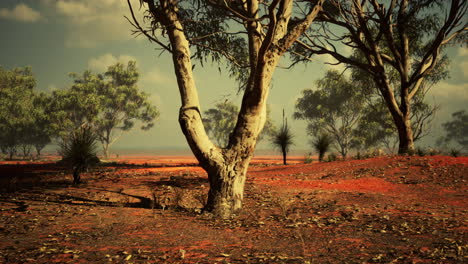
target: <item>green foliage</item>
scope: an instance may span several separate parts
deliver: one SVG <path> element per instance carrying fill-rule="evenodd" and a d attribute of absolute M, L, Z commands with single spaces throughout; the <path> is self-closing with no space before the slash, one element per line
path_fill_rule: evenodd
<path fill-rule="evenodd" d="M 329 151 L 332 145 L 332 139 L 328 134 L 322 133 L 315 138 L 315 139 L 311 141 L 311 144 L 314 149 L 319 155 L 319 161 L 322 162 L 325 155 L 325 153 Z"/>
<path fill-rule="evenodd" d="M 222 147 L 226 147 L 228 143 L 230 135 L 234 129 L 236 124 L 239 111 L 238 106 L 231 102 L 227 100 L 225 102 L 216 104 L 214 108 L 211 108 L 204 112 L 203 123 L 208 134 L 211 138 L 215 140 L 218 146 Z M 257 140 L 259 141 L 263 139 L 265 135 L 272 135 L 275 129 L 274 125 L 270 117 L 270 111 L 267 107 L 267 119 L 263 129 Z"/>
<path fill-rule="evenodd" d="M 74 184 L 78 184 L 81 182 L 80 178 L 80 174 L 89 168 L 99 163 L 99 159 L 97 156 L 97 147 L 96 145 L 97 137 L 92 128 L 88 126 L 83 126 L 77 130 L 70 133 L 68 137 L 63 140 L 60 144 L 60 148 L 59 152 L 62 157 L 62 161 L 70 165 L 73 169 Z"/>
<path fill-rule="evenodd" d="M 304 158 L 304 164 L 308 164 L 312 163 L 313 159 L 312 158 L 312 153 L 308 153 Z"/>
<path fill-rule="evenodd" d="M 215 140 L 219 147 L 226 147 L 228 143 L 230 135 L 234 128 L 237 121 L 237 117 L 239 109 L 236 105 L 228 101 L 223 102 L 225 103 L 219 103 L 215 105 L 215 108 L 211 108 L 204 112 L 205 118 L 203 118 L 203 122 L 206 130 L 210 137 Z"/>
<path fill-rule="evenodd" d="M 421 157 L 423 157 L 427 155 L 428 153 L 425 149 L 421 147 L 417 147 L 415 151 L 416 155 L 417 155 Z"/>
<path fill-rule="evenodd" d="M 48 128 L 50 124 L 50 120 L 46 113 L 47 103 L 51 100 L 45 94 L 41 93 L 37 94 L 34 90 L 36 83 L 30 67 L 18 68 L 7 70 L 0 67 L 0 147 L 3 153 L 7 154 L 11 160 L 21 148 L 23 156 L 29 156 L 32 146 L 35 146 L 39 156 L 41 148 L 50 143 L 51 132 Z"/>
<path fill-rule="evenodd" d="M 339 147 L 342 156 L 346 157 L 354 137 L 353 130 L 361 118 L 364 107 L 364 95 L 358 87 L 344 76 L 337 71 L 331 70 L 325 73 L 327 74 L 321 79 L 316 82 L 317 90 L 307 89 L 302 92 L 302 96 L 296 101 L 296 111 L 293 118 L 299 119 L 303 119 L 307 121 L 309 134 L 315 134 L 324 132 L 332 136 Z"/>
<path fill-rule="evenodd" d="M 283 164 L 286 165 L 286 158 L 288 151 L 289 153 L 290 147 L 294 144 L 293 140 L 294 136 L 290 130 L 289 126 L 288 125 L 287 120 L 284 115 L 284 109 L 283 112 L 283 123 L 281 127 L 278 131 L 274 132 L 272 136 L 271 135 L 271 140 L 274 147 L 278 148 L 282 152 L 283 156 Z"/>
<path fill-rule="evenodd" d="M 330 162 L 336 161 L 337 159 L 337 155 L 334 153 L 330 153 L 327 157 L 327 161 Z"/>
<path fill-rule="evenodd" d="M 102 74 L 95 74 L 90 71 L 86 71 L 81 75 L 74 73 L 69 75 L 74 79 L 73 84 L 69 90 L 54 91 L 53 96 L 53 103 L 52 107 L 55 121 L 53 125 L 53 130 L 62 137 L 66 137 L 69 133 L 86 124 L 91 125 L 94 129 L 99 141 L 102 143 L 104 155 L 107 157 L 109 148 L 119 137 L 123 132 L 128 131 L 134 127 L 136 122 L 141 122 L 141 129 L 146 130 L 150 128 L 154 125 L 154 121 L 159 115 L 157 108 L 150 103 L 147 94 L 139 90 L 137 85 L 139 74 L 134 61 L 130 61 L 126 66 L 120 63 L 109 66 L 107 71 Z"/>
<path fill-rule="evenodd" d="M 456 149 L 451 149 L 450 151 L 450 155 L 454 157 L 458 157 L 460 154 L 460 150 Z"/>
<path fill-rule="evenodd" d="M 398 128 L 400 143 L 399 152 L 404 153 L 413 147 L 413 142 L 427 135 L 430 123 L 438 107 L 425 104 L 424 97 L 430 86 L 448 77 L 449 60 L 443 52 L 448 43 L 466 43 L 466 14 L 468 7 L 468 1 L 452 1 L 428 0 L 426 1 L 360 1 L 357 5 L 352 1 L 328 1 L 332 8 L 325 7 L 322 11 L 323 25 L 312 28 L 297 43 L 292 57 L 294 62 L 310 62 L 310 57 L 319 54 L 329 55 L 352 70 L 354 75 L 357 71 L 359 76 L 353 80 L 361 80 L 363 89 L 379 95 L 379 100 L 384 99 L 392 120 Z M 349 49 L 354 50 L 349 54 Z"/>
<path fill-rule="evenodd" d="M 454 142 L 458 144 L 466 151 L 468 150 L 468 115 L 465 110 L 463 110 L 452 113 L 452 120 L 444 123 L 443 122 L 442 126 L 447 134 L 441 139 L 446 143 Z"/>

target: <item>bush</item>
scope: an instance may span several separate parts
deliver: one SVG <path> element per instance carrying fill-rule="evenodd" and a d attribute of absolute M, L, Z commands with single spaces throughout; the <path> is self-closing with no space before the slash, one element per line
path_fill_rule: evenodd
<path fill-rule="evenodd" d="M 337 160 L 337 154 L 334 153 L 330 153 L 328 156 L 328 162 L 332 162 Z"/>
<path fill-rule="evenodd" d="M 83 172 L 87 170 L 91 167 L 96 165 L 100 162 L 97 156 L 97 147 L 96 145 L 97 137 L 90 127 L 84 126 L 79 129 L 71 133 L 68 138 L 64 139 L 60 145 L 60 153 L 62 157 L 62 161 L 71 166 L 73 170 L 73 183 L 78 184 L 81 182 L 80 175 Z"/>
<path fill-rule="evenodd" d="M 456 149 L 451 149 L 450 151 L 450 155 L 454 157 L 456 157 L 460 156 L 460 150 Z"/>
<path fill-rule="evenodd" d="M 425 151 L 423 148 L 419 147 L 417 148 L 416 148 L 415 152 L 418 156 L 423 157 L 427 155 L 426 149 Z"/>
<path fill-rule="evenodd" d="M 433 148 L 429 148 L 428 150 L 428 154 L 431 156 L 437 155 L 441 154 L 441 151 Z"/>
<path fill-rule="evenodd" d="M 313 160 L 311 156 L 312 156 L 312 153 L 308 153 L 306 157 L 305 155 L 304 162 L 306 164 L 312 163 Z"/>
<path fill-rule="evenodd" d="M 325 153 L 330 149 L 332 142 L 332 140 L 330 136 L 324 133 L 322 133 L 311 142 L 313 148 L 318 152 L 319 156 L 319 161 L 322 162 L 325 155 Z"/>

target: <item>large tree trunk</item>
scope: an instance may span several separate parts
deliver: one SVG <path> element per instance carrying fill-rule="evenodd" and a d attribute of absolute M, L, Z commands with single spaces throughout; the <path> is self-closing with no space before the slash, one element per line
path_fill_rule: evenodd
<path fill-rule="evenodd" d="M 246 173 L 250 159 L 239 159 L 241 160 L 234 161 L 233 164 L 226 164 L 219 166 L 215 166 L 208 171 L 208 176 L 210 184 L 210 189 L 208 195 L 208 199 L 206 204 L 204 210 L 212 213 L 223 218 L 229 217 L 238 212 L 242 207 L 244 188 L 246 177 Z"/>
<path fill-rule="evenodd" d="M 253 154 L 258 136 L 266 122 L 266 102 L 268 95 L 272 76 L 280 57 L 310 25 L 317 15 L 321 7 L 323 0 L 306 16 L 304 20 L 293 27 L 287 35 L 287 27 L 293 6 L 293 1 L 286 1 L 277 7 L 278 2 L 272 7 L 272 11 L 277 6 L 276 14 L 271 13 L 268 33 L 263 37 L 264 29 L 256 22 L 246 22 L 246 26 L 249 33 L 249 42 L 250 74 L 235 128 L 229 139 L 228 144 L 224 149 L 214 145 L 207 135 L 202 120 L 197 90 L 193 76 L 189 42 L 185 35 L 183 26 L 179 19 L 176 0 L 160 0 L 160 9 L 156 8 L 154 1 L 145 1 L 148 5 L 150 11 L 164 26 L 170 41 L 170 46 L 175 73 L 181 98 L 181 106 L 179 116 L 179 122 L 182 130 L 192 151 L 202 167 L 208 174 L 210 185 L 205 211 L 213 213 L 218 216 L 225 218 L 231 216 L 242 207 L 244 187 L 248 165 Z M 258 18 L 258 1 L 246 1 L 246 12 L 253 18 Z"/>
<path fill-rule="evenodd" d="M 411 123 L 409 117 L 402 117 L 398 116 L 397 118 L 394 118 L 398 133 L 399 139 L 399 145 L 398 154 L 406 154 L 410 153 L 415 150 L 414 149 L 414 144 L 413 133 Z"/>

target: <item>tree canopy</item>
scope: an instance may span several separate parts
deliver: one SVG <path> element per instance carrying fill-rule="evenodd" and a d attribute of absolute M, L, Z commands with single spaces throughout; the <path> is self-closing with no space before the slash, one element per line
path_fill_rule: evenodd
<path fill-rule="evenodd" d="M 468 151 L 468 115 L 465 110 L 463 110 L 452 113 L 452 120 L 444 123 L 442 125 L 446 133 L 446 134 L 443 138 L 444 141 L 448 143 L 452 141 L 457 143 L 461 146 L 464 151 Z"/>
<path fill-rule="evenodd" d="M 81 75 L 75 73 L 69 74 L 73 79 L 73 83 L 70 89 L 57 91 L 53 93 L 54 101 L 53 109 L 56 121 L 54 125 L 55 129 L 64 137 L 68 136 L 72 132 L 86 124 L 92 127 L 98 139 L 102 144 L 104 155 L 108 156 L 109 146 L 117 140 L 123 132 L 127 131 L 133 128 L 137 122 L 141 122 L 141 129 L 147 130 L 154 125 L 154 121 L 159 115 L 157 108 L 150 103 L 148 95 L 140 90 L 137 85 L 139 75 L 135 61 L 131 61 L 126 65 L 119 63 L 109 66 L 106 72 L 96 74 L 88 70 L 84 71 Z"/>
<path fill-rule="evenodd" d="M 434 71 L 443 60 L 443 49 L 450 43 L 466 40 L 467 22 L 465 18 L 468 6 L 468 2 L 463 0 L 444 1 L 440 0 L 417 0 L 413 1 L 405 0 L 384 1 L 374 0 L 370 1 L 364 0 L 354 1 L 330 0 L 319 15 L 319 19 L 322 23 L 304 34 L 298 41 L 293 54 L 296 61 L 309 61 L 311 56 L 317 54 L 327 54 L 342 63 L 358 68 L 366 72 L 375 84 L 391 114 L 399 134 L 399 153 L 405 153 L 414 149 L 414 135 L 411 123 L 411 102 L 421 90 L 421 85 L 432 78 Z M 358 52 L 362 56 L 355 56 L 355 52 L 349 53 L 348 49 Z"/>
<path fill-rule="evenodd" d="M 0 67 L 0 148 L 4 154 L 8 154 L 10 159 L 17 154 L 21 147 L 24 156 L 29 156 L 32 146 L 35 146 L 38 153 L 50 140 L 50 132 L 47 128 L 49 125 L 49 120 L 45 113 L 46 104 L 48 100 L 44 94 L 36 94 L 34 89 L 36 85 L 36 81 L 33 75 L 31 67 L 21 67 L 8 70 Z"/>
<path fill-rule="evenodd" d="M 221 103 L 217 103 L 214 108 L 211 108 L 205 111 L 203 121 L 207 132 L 212 139 L 215 140 L 219 147 L 223 147 L 227 146 L 230 136 L 234 129 L 236 124 L 239 111 L 239 107 L 230 101 L 226 100 L 226 101 Z M 267 119 L 264 127 L 261 134 L 259 135 L 258 142 L 265 136 L 269 136 L 273 134 L 275 130 L 275 127 L 270 117 L 270 111 L 268 107 L 267 112 Z"/>
<path fill-rule="evenodd" d="M 360 120 L 362 116 L 365 105 L 363 90 L 336 70 L 328 70 L 324 77 L 316 82 L 317 90 L 307 89 L 302 92 L 302 96 L 296 101 L 296 111 L 293 118 L 300 119 L 305 119 L 308 123 L 308 131 L 310 135 L 316 135 L 324 133 L 329 135 L 333 138 L 333 142 L 336 143 L 342 156 L 346 157 L 352 142 L 354 134 L 353 131 Z"/>

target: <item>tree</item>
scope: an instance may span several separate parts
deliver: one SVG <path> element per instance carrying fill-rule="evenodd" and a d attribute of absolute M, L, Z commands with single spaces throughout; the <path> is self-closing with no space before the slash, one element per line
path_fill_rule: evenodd
<path fill-rule="evenodd" d="M 137 34 L 143 34 L 163 49 L 171 53 L 181 98 L 179 121 L 183 132 L 192 151 L 202 167 L 207 172 L 210 184 L 207 203 L 204 209 L 221 217 L 229 217 L 241 208 L 247 168 L 255 147 L 257 138 L 263 127 L 266 119 L 266 102 L 273 73 L 281 57 L 296 40 L 311 24 L 319 12 L 324 1 L 320 0 L 316 5 L 307 2 L 287 0 L 277 0 L 270 2 L 254 0 L 250 1 L 210 1 L 140 0 L 146 9 L 146 20 L 150 25 L 141 24 L 134 15 L 130 0 L 127 0 Z M 209 58 L 216 62 L 226 61 L 232 76 L 238 80 L 243 91 L 243 97 L 236 124 L 225 148 L 219 148 L 209 139 L 202 122 L 197 90 L 192 70 L 194 66 L 191 58 L 198 59 L 201 63 Z M 192 57 L 191 46 L 194 52 Z"/>
<path fill-rule="evenodd" d="M 204 112 L 205 118 L 202 119 L 206 130 L 208 134 L 211 138 L 215 140 L 218 146 L 223 147 L 227 146 L 229 139 L 230 134 L 233 130 L 236 124 L 239 111 L 239 109 L 236 105 L 229 101 L 224 101 L 226 102 L 216 104 L 214 108 L 211 108 Z M 266 135 L 268 136 L 273 134 L 275 129 L 274 125 L 270 117 L 270 110 L 267 105 L 267 119 L 263 129 L 257 140 L 259 141 Z"/>
<path fill-rule="evenodd" d="M 55 136 L 51 127 L 52 121 L 51 119 L 52 115 L 50 111 L 50 103 L 53 98 L 49 95 L 41 92 L 35 95 L 33 99 L 33 110 L 32 108 L 33 122 L 30 128 L 29 142 L 35 148 L 37 156 L 40 156 L 42 149 L 46 146 L 51 143 L 53 137 Z"/>
<path fill-rule="evenodd" d="M 97 135 L 103 147 L 104 156 L 108 158 L 109 152 L 109 148 L 119 137 L 123 132 L 128 131 L 134 127 L 136 121 L 141 121 L 141 130 L 147 130 L 154 126 L 154 121 L 159 115 L 157 108 L 150 103 L 147 94 L 139 90 L 137 84 L 139 76 L 135 61 L 129 61 L 125 68 L 123 64 L 118 63 L 109 67 L 105 74 L 105 85 L 99 86 L 98 93 L 100 101 L 100 110 L 97 117 L 93 123 L 96 128 Z M 116 130 L 120 130 L 120 135 L 114 135 Z"/>
<path fill-rule="evenodd" d="M 368 101 L 365 106 L 362 116 L 357 126 L 354 130 L 354 139 L 351 146 L 359 151 L 368 149 L 374 147 L 379 147 L 382 143 L 387 150 L 388 153 L 393 153 L 397 143 L 398 137 L 395 126 L 393 122 L 390 114 L 383 101 L 378 98 L 378 100 Z"/>
<path fill-rule="evenodd" d="M 293 136 L 292 132 L 291 132 L 287 122 L 287 118 L 285 117 L 284 110 L 283 111 L 283 122 L 281 128 L 277 131 L 273 133 L 272 138 L 272 142 L 274 146 L 281 150 L 283 157 L 283 164 L 285 165 L 287 164 L 286 160 L 287 156 L 288 151 L 289 153 L 290 146 L 294 144 L 293 141 Z"/>
<path fill-rule="evenodd" d="M 147 94 L 139 90 L 137 84 L 139 76 L 135 61 L 129 61 L 126 67 L 120 63 L 109 66 L 107 71 L 102 74 L 95 74 L 88 70 L 81 75 L 74 73 L 69 75 L 74 79 L 73 84 L 69 91 L 58 91 L 54 92 L 54 104 L 53 106 L 55 118 L 54 128 L 64 138 L 77 129 L 84 125 L 88 125 L 95 129 L 96 136 L 102 144 L 104 156 L 108 158 L 109 148 L 120 136 L 123 132 L 128 131 L 134 127 L 137 121 L 141 122 L 141 129 L 146 130 L 150 128 L 154 125 L 154 120 L 160 115 L 156 107 L 150 104 Z"/>
<path fill-rule="evenodd" d="M 296 101 L 296 111 L 293 118 L 300 119 L 305 119 L 308 123 L 308 130 L 311 135 L 325 133 L 333 137 L 334 141 L 338 146 L 341 154 L 345 159 L 348 152 L 354 135 L 353 130 L 361 118 L 364 106 L 364 95 L 360 89 L 343 75 L 334 70 L 326 71 L 326 75 L 315 83 L 318 89 L 314 91 L 310 89 L 304 90 L 301 97 Z"/>
<path fill-rule="evenodd" d="M 445 137 L 443 137 L 443 141 L 447 143 L 454 141 L 460 145 L 466 152 L 468 149 L 468 115 L 465 110 L 463 110 L 452 113 L 452 120 L 444 123 L 442 125 L 446 133 Z"/>
<path fill-rule="evenodd" d="M 330 149 L 330 147 L 332 144 L 332 139 L 328 134 L 322 133 L 317 136 L 316 136 L 314 140 L 310 141 L 312 146 L 319 155 L 319 161 L 322 162 L 326 152 Z"/>
<path fill-rule="evenodd" d="M 411 102 L 420 91 L 424 81 L 430 81 L 430 76 L 441 62 L 443 55 L 443 48 L 457 40 L 463 41 L 466 37 L 467 22 L 465 18 L 468 6 L 468 2 L 464 0 L 453 0 L 449 1 L 435 0 L 395 0 L 391 1 L 365 0 L 348 1 L 338 0 L 330 0 L 319 17 L 324 24 L 314 32 L 314 38 L 307 34 L 297 42 L 296 54 L 301 54 L 308 58 L 313 54 L 326 54 L 330 55 L 339 62 L 356 67 L 368 73 L 371 77 L 383 98 L 390 112 L 398 132 L 399 140 L 399 153 L 403 154 L 414 150 L 414 133 L 411 121 Z M 349 55 L 342 46 L 360 52 L 361 56 Z M 305 60 L 298 55 L 297 60 Z"/>
<path fill-rule="evenodd" d="M 33 92 L 36 82 L 32 74 L 31 67 L 17 68 L 10 70 L 6 70 L 0 67 L 0 147 L 3 153 L 8 154 L 10 160 L 16 154 L 20 145 L 24 143 L 29 127 L 33 121 L 33 117 L 31 111 L 33 108 Z"/>

